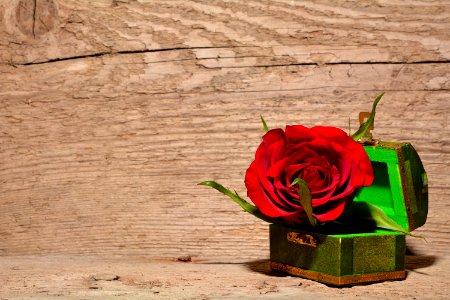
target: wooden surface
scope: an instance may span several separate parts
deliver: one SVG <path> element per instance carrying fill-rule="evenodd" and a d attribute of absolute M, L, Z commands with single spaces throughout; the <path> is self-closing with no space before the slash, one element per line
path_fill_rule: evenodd
<path fill-rule="evenodd" d="M 229 261 L 196 261 L 190 262 L 162 261 L 132 258 L 78 257 L 56 256 L 39 257 L 33 256 L 25 257 L 0 257 L 0 299 L 80 299 L 234 299 L 389 299 L 448 299 L 450 292 L 448 281 L 450 274 L 450 261 L 448 257 L 439 258 L 438 262 L 431 256 L 407 256 L 408 275 L 406 280 L 340 288 L 331 287 L 312 281 L 270 272 L 267 260 Z"/>
<path fill-rule="evenodd" d="M 0 0 L 0 251 L 4 268 L 19 255 L 80 255 L 173 258 L 190 254 L 194 259 L 249 260 L 268 259 L 268 226 L 243 212 L 230 200 L 210 189 L 195 184 L 212 178 L 245 195 L 243 177 L 263 134 L 259 118 L 262 113 L 270 127 L 282 127 L 286 124 L 331 125 L 347 130 L 350 116 L 352 130 L 357 129 L 357 112 L 369 110 L 373 98 L 383 91 L 387 92 L 378 109 L 375 134 L 385 141 L 411 141 L 421 156 L 429 176 L 430 208 L 428 222 L 417 231 L 428 240 L 408 238 L 409 248 L 423 255 L 437 257 L 429 270 L 448 280 L 448 264 L 439 264 L 440 259 L 449 254 L 450 210 L 449 168 L 450 164 L 450 4 L 445 1 L 300 1 L 100 1 Z M 37 270 L 45 270 L 52 260 L 43 259 Z M 412 272 L 411 278 L 437 280 Z M 17 265 L 29 266 L 33 262 L 26 259 Z M 228 266 L 238 274 L 243 266 Z M 394 291 L 402 284 L 385 284 Z M 259 274 L 253 274 L 256 280 L 266 280 Z M 57 265 L 65 269 L 64 259 Z M 45 273 L 51 278 L 60 273 Z"/>

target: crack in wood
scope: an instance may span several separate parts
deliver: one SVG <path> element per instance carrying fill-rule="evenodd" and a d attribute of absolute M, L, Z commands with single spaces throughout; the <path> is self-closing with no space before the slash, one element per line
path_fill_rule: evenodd
<path fill-rule="evenodd" d="M 36 20 L 37 2 L 37 0 L 34 0 L 33 15 L 32 30 L 33 38 L 36 38 L 35 30 Z"/>
<path fill-rule="evenodd" d="M 295 66 L 309 66 L 332 65 L 362 65 L 366 64 L 369 65 L 401 65 L 424 64 L 445 64 L 450 63 L 450 60 L 420 60 L 416 61 L 349 61 L 327 62 L 308 62 L 296 63 L 270 64 L 253 65 L 233 66 L 226 66 L 210 67 L 203 65 L 200 66 L 209 69 L 236 68 L 246 68 L 248 67 L 257 68 Z M 17 63 L 13 65 L 20 65 L 24 66 L 46 64 L 56 62 L 90 58 L 101 57 L 109 55 L 134 54 L 152 53 L 174 51 L 209 49 L 231 49 L 239 47 L 254 47 L 252 46 L 207 46 L 201 47 L 179 47 L 155 49 L 132 50 L 110 51 L 100 52 L 96 53 L 51 59 L 45 61 L 22 63 Z M 217 59 L 215 58 L 198 58 L 197 60 Z M 34 22 L 33 24 L 33 35 L 34 33 Z"/>
<path fill-rule="evenodd" d="M 264 68 L 275 67 L 298 66 L 313 66 L 336 65 L 403 65 L 426 64 L 445 64 L 450 63 L 450 60 L 445 60 L 441 61 L 407 61 L 403 62 L 399 61 L 369 61 L 365 62 L 357 61 L 353 62 L 351 61 L 345 62 L 347 61 L 337 62 L 326 62 L 322 63 L 314 62 L 294 63 L 278 64 L 269 64 L 253 65 L 231 66 L 227 66 L 209 67 L 202 65 L 203 68 L 209 69 L 240 68 Z"/>
<path fill-rule="evenodd" d="M 15 63 L 15 65 L 24 65 L 22 66 L 45 64 L 55 62 L 65 61 L 72 60 L 88 58 L 99 57 L 110 55 L 129 54 L 133 54 L 152 53 L 159 52 L 178 51 L 187 50 L 210 49 L 233 48 L 239 47 L 237 46 L 207 46 L 201 47 L 180 47 L 168 48 L 154 49 L 132 50 L 108 51 L 95 53 L 83 55 L 79 55 L 75 56 L 50 59 L 46 61 L 33 62 L 23 63 Z M 248 47 L 246 46 L 238 46 L 241 47 Z"/>

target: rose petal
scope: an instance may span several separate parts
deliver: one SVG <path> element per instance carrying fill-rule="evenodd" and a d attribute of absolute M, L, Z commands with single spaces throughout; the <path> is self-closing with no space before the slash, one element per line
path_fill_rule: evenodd
<path fill-rule="evenodd" d="M 268 171 L 270 168 L 270 158 L 267 152 L 267 148 L 263 143 L 258 148 L 255 155 L 255 170 L 261 186 L 265 193 L 271 201 L 273 205 L 275 205 L 280 208 L 290 212 L 291 207 L 290 203 L 287 203 L 278 197 L 274 187 L 273 182 L 267 175 Z"/>
<path fill-rule="evenodd" d="M 278 128 L 277 129 L 273 129 L 267 132 L 262 138 L 265 145 L 270 145 L 280 140 L 285 140 L 285 134 L 282 129 Z"/>
<path fill-rule="evenodd" d="M 284 158 L 285 152 L 285 143 L 284 139 L 281 139 L 276 141 L 271 144 L 264 144 L 267 150 L 267 156 L 270 157 L 270 164 L 273 164 L 280 160 Z"/>
<path fill-rule="evenodd" d="M 254 160 L 248 169 L 247 168 L 245 179 L 245 183 L 247 190 L 247 195 L 263 214 L 272 217 L 282 217 L 290 215 L 290 213 L 281 208 L 274 204 L 269 195 L 265 191 L 262 187 L 258 177 L 257 170 L 257 165 Z"/>
<path fill-rule="evenodd" d="M 267 172 L 266 175 L 268 177 L 276 178 L 277 177 L 282 177 L 284 176 L 284 172 L 287 159 L 281 159 L 273 164 L 269 167 Z"/>
<path fill-rule="evenodd" d="M 317 213 L 318 209 L 318 207 L 314 207 L 314 214 L 313 214 L 320 222 L 324 222 L 336 220 L 343 212 L 345 207 L 346 207 L 346 201 L 343 200 L 345 199 L 341 199 L 342 201 L 331 202 L 327 202 L 326 208 L 321 210 L 324 212 L 321 212 Z"/>
<path fill-rule="evenodd" d="M 315 126 L 310 129 L 313 134 L 320 138 L 329 142 L 333 142 L 342 143 L 340 142 L 345 141 L 348 139 L 352 140 L 354 142 L 348 135 L 347 133 L 346 133 L 342 130 L 338 128 L 329 126 Z"/>
<path fill-rule="evenodd" d="M 317 166 L 310 166 L 310 167 L 303 169 L 302 174 L 301 172 L 300 178 L 304 180 L 308 185 L 311 191 L 315 191 L 322 188 L 323 186 L 323 178 L 319 171 Z"/>
<path fill-rule="evenodd" d="M 295 189 L 288 187 L 284 186 L 282 182 L 278 179 L 275 179 L 274 185 L 276 188 L 277 195 L 284 201 L 287 203 L 289 203 L 291 207 L 295 210 L 304 211 L 304 210 L 299 201 L 299 198 L 298 191 L 295 191 Z"/>
<path fill-rule="evenodd" d="M 286 140 L 288 144 L 297 144 L 313 140 L 314 136 L 310 129 L 304 126 L 300 125 L 295 125 L 291 126 L 287 125 L 285 130 Z"/>
<path fill-rule="evenodd" d="M 335 193 L 337 189 L 340 182 L 339 178 L 340 178 L 339 172 L 334 167 L 333 169 L 333 173 L 331 183 L 327 187 L 322 190 L 312 193 L 313 198 L 312 201 L 313 207 L 315 207 L 323 204 L 329 201 L 329 200 Z"/>

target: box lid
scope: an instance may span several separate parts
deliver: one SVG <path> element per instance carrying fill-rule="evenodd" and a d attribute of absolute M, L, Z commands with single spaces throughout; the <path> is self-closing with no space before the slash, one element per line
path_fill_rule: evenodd
<path fill-rule="evenodd" d="M 372 186 L 361 188 L 356 195 L 354 201 L 362 201 L 370 203 L 380 208 L 391 218 L 406 230 L 411 231 L 423 225 L 426 221 L 428 210 L 428 185 L 427 176 L 419 156 L 411 144 L 407 143 L 380 142 L 373 146 L 369 145 L 364 147 L 372 163 L 375 177 Z"/>

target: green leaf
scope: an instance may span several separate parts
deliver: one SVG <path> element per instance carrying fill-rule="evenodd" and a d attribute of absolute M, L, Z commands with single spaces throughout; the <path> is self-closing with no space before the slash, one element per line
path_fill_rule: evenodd
<path fill-rule="evenodd" d="M 296 178 L 291 184 L 291 186 L 298 184 L 298 188 L 299 200 L 300 203 L 304 209 L 309 221 L 312 226 L 317 226 L 318 222 L 316 218 L 312 215 L 312 195 L 308 185 L 305 181 L 299 178 Z"/>
<path fill-rule="evenodd" d="M 384 94 L 383 92 L 382 94 L 378 95 L 374 101 L 373 104 L 371 113 L 369 117 L 366 121 L 367 122 L 362 123 L 357 131 L 351 136 L 355 141 L 359 141 L 367 132 L 374 122 L 376 107 L 379 102 Z"/>
<path fill-rule="evenodd" d="M 269 131 L 269 129 L 263 117 L 261 116 L 263 115 L 260 115 L 261 121 L 263 125 L 264 131 L 267 132 Z"/>
<path fill-rule="evenodd" d="M 376 227 L 390 230 L 403 233 L 407 235 L 414 236 L 414 235 L 407 231 L 396 222 L 387 215 L 386 215 L 384 211 L 378 207 L 372 204 L 366 202 L 354 201 L 344 212 L 338 220 L 340 222 L 344 224 L 349 225 L 372 227 Z"/>
<path fill-rule="evenodd" d="M 198 184 L 198 185 L 202 185 L 211 187 L 228 196 L 235 202 L 243 208 L 247 212 L 262 220 L 271 223 L 287 224 L 287 222 L 279 218 L 275 218 L 269 217 L 261 213 L 257 207 L 249 203 L 243 199 L 236 193 L 231 192 L 230 190 L 226 188 L 214 181 L 205 181 Z"/>

